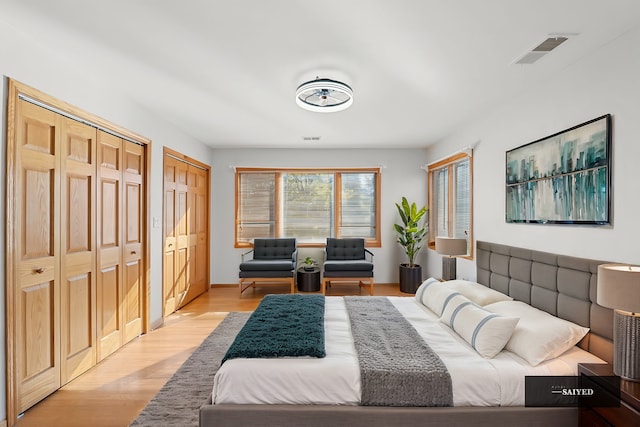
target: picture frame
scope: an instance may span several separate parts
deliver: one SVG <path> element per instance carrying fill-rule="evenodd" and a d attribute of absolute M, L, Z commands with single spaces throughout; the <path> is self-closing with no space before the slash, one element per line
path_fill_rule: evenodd
<path fill-rule="evenodd" d="M 506 195 L 505 218 L 508 223 L 607 225 L 611 224 L 611 146 L 612 142 L 611 115 L 607 114 L 594 119 L 513 149 L 506 152 Z"/>

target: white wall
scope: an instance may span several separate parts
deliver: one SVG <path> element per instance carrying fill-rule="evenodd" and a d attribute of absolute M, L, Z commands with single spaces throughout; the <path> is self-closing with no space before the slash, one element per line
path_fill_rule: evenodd
<path fill-rule="evenodd" d="M 5 195 L 6 137 L 6 118 L 7 77 L 13 78 L 59 99 L 144 136 L 152 140 L 151 165 L 151 212 L 154 217 L 162 218 L 162 154 L 164 145 L 205 162 L 212 157 L 210 148 L 183 134 L 164 120 L 153 116 L 104 82 L 93 80 L 87 72 L 87 67 L 77 67 L 65 57 L 51 54 L 41 49 L 39 44 L 6 25 L 0 25 L 0 75 L 5 77 L 0 88 L 2 103 L 2 118 L 0 122 L 0 131 L 2 146 L 0 153 L 0 185 Z M 151 273 L 150 320 L 152 324 L 162 318 L 162 241 L 161 228 L 152 228 L 150 237 L 151 263 L 148 269 Z M 6 401 L 5 374 L 5 293 L 3 280 L 0 292 L 0 402 Z M 4 227 L 0 227 L 0 261 L 5 259 L 5 242 Z M 5 223 L 5 206 L 4 197 L 0 197 L 0 223 Z M 0 404 L 0 420 L 6 419 L 6 407 Z M 4 277 L 4 262 L 0 262 L 0 277 Z"/>
<path fill-rule="evenodd" d="M 398 265 L 406 260 L 400 246 L 396 243 L 392 224 L 400 220 L 394 203 L 399 201 L 403 195 L 420 205 L 426 204 L 426 177 L 424 171 L 419 168 L 424 162 L 424 150 L 413 149 L 383 150 L 323 150 L 319 149 L 287 150 L 280 149 L 240 150 L 220 149 L 213 151 L 212 195 L 213 203 L 211 259 L 213 284 L 228 284 L 237 283 L 240 254 L 247 249 L 234 249 L 234 222 L 235 184 L 233 167 L 382 167 L 381 212 L 381 231 L 382 247 L 371 249 L 374 254 L 375 272 L 375 281 L 381 283 L 398 283 Z M 301 249 L 299 254 L 303 257 L 309 255 L 318 259 L 318 249 Z"/>
<path fill-rule="evenodd" d="M 640 151 L 640 57 L 637 52 L 640 41 L 640 29 L 636 29 L 583 59 L 548 81 L 543 82 L 477 120 L 464 126 L 455 134 L 428 150 L 429 160 L 447 155 L 451 147 L 461 147 L 479 142 L 474 158 L 474 232 L 476 240 L 495 242 L 587 258 L 640 264 L 638 213 L 640 209 L 639 171 Z M 509 224 L 505 222 L 505 151 L 558 132 L 610 112 L 613 117 L 612 169 L 613 175 L 612 223 L 611 227 L 525 224 Z M 475 278 L 475 263 L 459 259 L 458 264 L 458 277 Z M 441 269 L 440 256 L 429 250 L 428 270 L 436 275 Z"/>

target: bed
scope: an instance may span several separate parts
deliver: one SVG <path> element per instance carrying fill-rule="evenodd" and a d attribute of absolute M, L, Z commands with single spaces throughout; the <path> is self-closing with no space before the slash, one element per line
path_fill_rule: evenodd
<path fill-rule="evenodd" d="M 486 242 L 477 242 L 477 281 L 483 285 L 558 317 L 590 329 L 577 346 L 590 353 L 594 359 L 585 359 L 585 354 L 574 348 L 561 356 L 539 363 L 535 368 L 519 362 L 520 357 L 508 351 L 501 352 L 481 365 L 474 365 L 478 360 L 468 342 L 469 359 L 456 362 L 446 356 L 448 346 L 457 339 L 464 348 L 465 343 L 455 334 L 446 336 L 440 322 L 431 322 L 431 327 L 424 327 L 430 316 L 437 320 L 438 316 L 415 302 L 413 298 L 390 298 L 391 302 L 416 329 L 425 340 L 431 340 L 434 350 L 444 353 L 441 357 L 447 366 L 458 366 L 450 369 L 454 390 L 464 390 L 453 395 L 453 407 L 359 406 L 359 375 L 354 357 L 328 337 L 335 336 L 338 341 L 347 339 L 340 319 L 346 316 L 339 298 L 327 300 L 327 326 L 334 323 L 337 333 L 327 333 L 327 357 L 319 360 L 338 376 L 322 375 L 323 371 L 310 366 L 318 361 L 306 359 L 276 360 L 274 365 L 265 365 L 263 360 L 228 360 L 217 374 L 212 400 L 200 409 L 200 425 L 217 427 L 254 425 L 269 426 L 296 425 L 318 426 L 447 425 L 577 425 L 578 408 L 524 408 L 522 384 L 495 374 L 512 371 L 525 375 L 573 375 L 577 362 L 612 361 L 612 312 L 594 303 L 597 266 L 602 262 L 558 255 Z M 285 375 L 293 375 L 294 380 L 287 380 L 284 387 L 276 387 Z M 233 373 L 235 364 L 237 372 L 254 372 L 247 375 Z M 488 375 L 480 376 L 486 370 Z"/>

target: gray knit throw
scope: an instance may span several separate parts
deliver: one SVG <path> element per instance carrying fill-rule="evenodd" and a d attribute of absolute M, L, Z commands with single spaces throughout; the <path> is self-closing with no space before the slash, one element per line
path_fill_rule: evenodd
<path fill-rule="evenodd" d="M 351 322 L 351 326 L 360 366 L 362 396 L 360 405 L 373 406 L 452 406 L 453 402 L 451 378 L 444 364 L 439 357 L 423 340 L 413 327 L 386 297 L 344 297 Z"/>

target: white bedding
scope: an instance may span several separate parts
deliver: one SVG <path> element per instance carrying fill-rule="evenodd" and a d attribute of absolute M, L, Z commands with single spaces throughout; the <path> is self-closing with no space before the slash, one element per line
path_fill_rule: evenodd
<path fill-rule="evenodd" d="M 226 361 L 215 375 L 212 398 L 214 404 L 230 403 L 239 404 L 329 404 L 358 405 L 360 398 L 360 377 L 358 360 L 351 336 L 349 319 L 342 297 L 327 297 L 325 308 L 325 336 L 326 358 L 233 359 Z M 440 322 L 437 316 L 412 298 L 402 297 L 388 297 L 391 301 L 439 356 L 448 368 L 452 381 L 454 406 L 524 406 L 524 377 L 528 375 L 577 375 L 577 364 L 582 362 L 595 363 L 605 363 L 600 359 L 576 346 L 559 357 L 533 367 L 513 353 L 504 350 L 492 359 L 485 359 L 447 326 Z"/>

